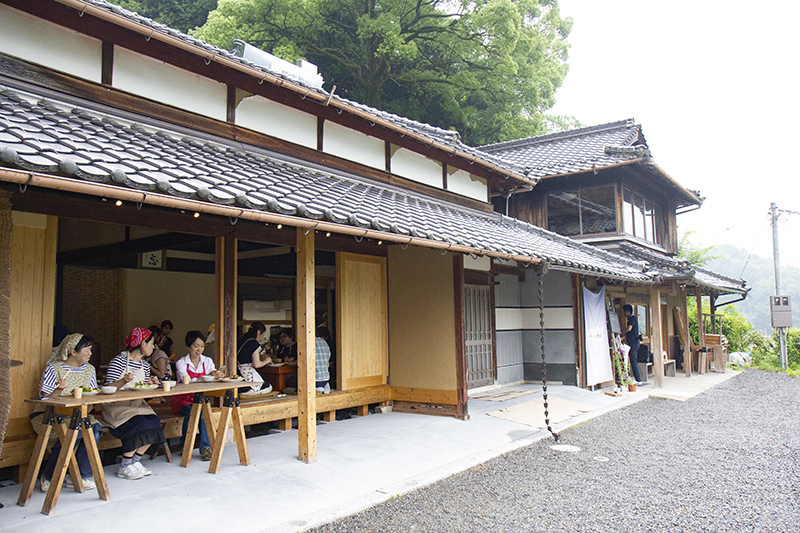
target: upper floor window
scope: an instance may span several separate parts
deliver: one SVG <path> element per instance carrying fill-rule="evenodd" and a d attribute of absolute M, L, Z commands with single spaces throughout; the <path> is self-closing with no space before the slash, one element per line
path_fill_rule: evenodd
<path fill-rule="evenodd" d="M 650 199 L 626 187 L 623 187 L 623 201 L 622 205 L 623 213 L 623 223 L 625 233 L 630 234 L 647 241 L 657 243 L 657 219 L 659 214 L 659 210 L 655 203 Z"/>
<path fill-rule="evenodd" d="M 579 189 L 547 194 L 547 203 L 548 230 L 567 236 L 612 233 L 617 233 L 616 201 L 615 186 L 611 185 Z"/>

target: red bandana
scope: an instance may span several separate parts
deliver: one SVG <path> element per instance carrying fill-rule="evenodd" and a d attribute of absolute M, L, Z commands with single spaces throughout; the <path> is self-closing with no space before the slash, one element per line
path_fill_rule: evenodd
<path fill-rule="evenodd" d="M 149 338 L 151 334 L 150 330 L 143 328 L 138 327 L 133 329 L 129 336 L 128 335 L 125 339 L 127 349 L 130 350 L 139 346 L 147 339 Z"/>

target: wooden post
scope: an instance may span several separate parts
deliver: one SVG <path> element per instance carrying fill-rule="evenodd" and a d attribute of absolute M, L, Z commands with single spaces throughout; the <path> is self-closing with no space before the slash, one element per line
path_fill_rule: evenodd
<path fill-rule="evenodd" d="M 454 296 L 456 355 L 456 377 L 457 397 L 456 416 L 460 419 L 465 420 L 469 418 L 468 412 L 467 387 L 467 366 L 465 358 L 464 315 L 464 267 L 463 255 L 456 253 L 453 257 Z"/>
<path fill-rule="evenodd" d="M 316 401 L 315 368 L 315 252 L 314 229 L 296 228 L 297 250 L 297 296 L 297 319 L 298 371 L 298 447 L 300 460 L 308 463 L 316 460 Z"/>
<path fill-rule="evenodd" d="M 235 375 L 237 371 L 236 357 L 237 319 L 237 247 L 238 239 L 232 236 L 217 237 L 216 244 L 216 303 L 215 348 L 215 361 L 217 366 L 226 366 L 226 375 Z"/>
<path fill-rule="evenodd" d="M 666 325 L 662 324 L 660 291 L 656 289 L 651 289 L 650 292 L 650 349 L 653 354 L 654 363 L 655 383 L 656 388 L 663 388 L 664 365 L 662 353 L 661 330 Z"/>
<path fill-rule="evenodd" d="M 684 346 L 686 346 L 684 357 L 684 371 L 686 377 L 691 377 L 692 368 L 691 337 L 689 330 L 688 315 L 688 308 L 687 304 L 688 292 L 685 287 L 681 290 L 680 295 L 683 311 L 683 320 L 685 320 L 684 330 L 685 332 Z"/>
<path fill-rule="evenodd" d="M 701 287 L 695 287 L 696 307 L 698 322 L 698 342 L 701 347 L 705 345 L 705 334 L 703 321 L 702 306 L 702 291 Z"/>

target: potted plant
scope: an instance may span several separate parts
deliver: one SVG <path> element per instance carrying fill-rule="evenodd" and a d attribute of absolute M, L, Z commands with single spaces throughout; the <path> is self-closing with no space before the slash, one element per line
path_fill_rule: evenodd
<path fill-rule="evenodd" d="M 616 348 L 613 358 L 613 368 L 617 379 L 618 387 L 627 386 L 630 393 L 631 392 L 636 392 L 637 388 L 637 383 L 631 378 L 630 365 L 625 360 L 622 348 L 620 343 Z"/>

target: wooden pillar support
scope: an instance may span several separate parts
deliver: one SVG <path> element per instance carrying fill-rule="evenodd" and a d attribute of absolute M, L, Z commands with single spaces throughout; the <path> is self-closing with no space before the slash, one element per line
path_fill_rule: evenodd
<path fill-rule="evenodd" d="M 702 304 L 702 291 L 701 287 L 695 287 L 696 307 L 697 316 L 698 322 L 698 343 L 700 347 L 705 346 L 705 334 L 703 321 Z"/>
<path fill-rule="evenodd" d="M 238 239 L 232 236 L 217 237 L 216 248 L 216 301 L 215 346 L 215 361 L 217 366 L 226 366 L 226 375 L 235 375 L 237 371 L 235 346 L 237 334 L 236 326 L 237 322 L 237 247 Z"/>
<path fill-rule="evenodd" d="M 296 297 L 297 307 L 298 380 L 298 440 L 299 460 L 308 463 L 316 460 L 316 397 L 315 364 L 315 252 L 314 230 L 297 228 L 296 238 L 297 242 L 297 293 Z"/>
<path fill-rule="evenodd" d="M 467 387 L 467 366 L 465 357 L 464 314 L 464 263 L 462 254 L 454 254 L 453 259 L 454 289 L 456 364 L 457 377 L 456 375 L 457 397 L 456 415 L 459 419 L 466 420 L 469 418 L 468 412 Z"/>
<path fill-rule="evenodd" d="M 661 303 L 661 294 L 659 290 L 655 289 L 650 289 L 650 311 L 651 315 L 650 319 L 650 349 L 653 354 L 655 379 L 655 388 L 663 388 L 664 365 L 662 353 L 662 339 L 661 330 L 667 326 L 662 322 Z"/>
<path fill-rule="evenodd" d="M 688 313 L 688 304 L 687 306 L 688 291 L 684 287 L 680 293 L 680 300 L 682 305 L 684 326 L 685 337 L 682 341 L 682 343 L 686 348 L 684 352 L 684 362 L 683 360 L 685 377 L 691 377 L 692 369 L 692 365 L 691 336 L 689 332 Z"/>

